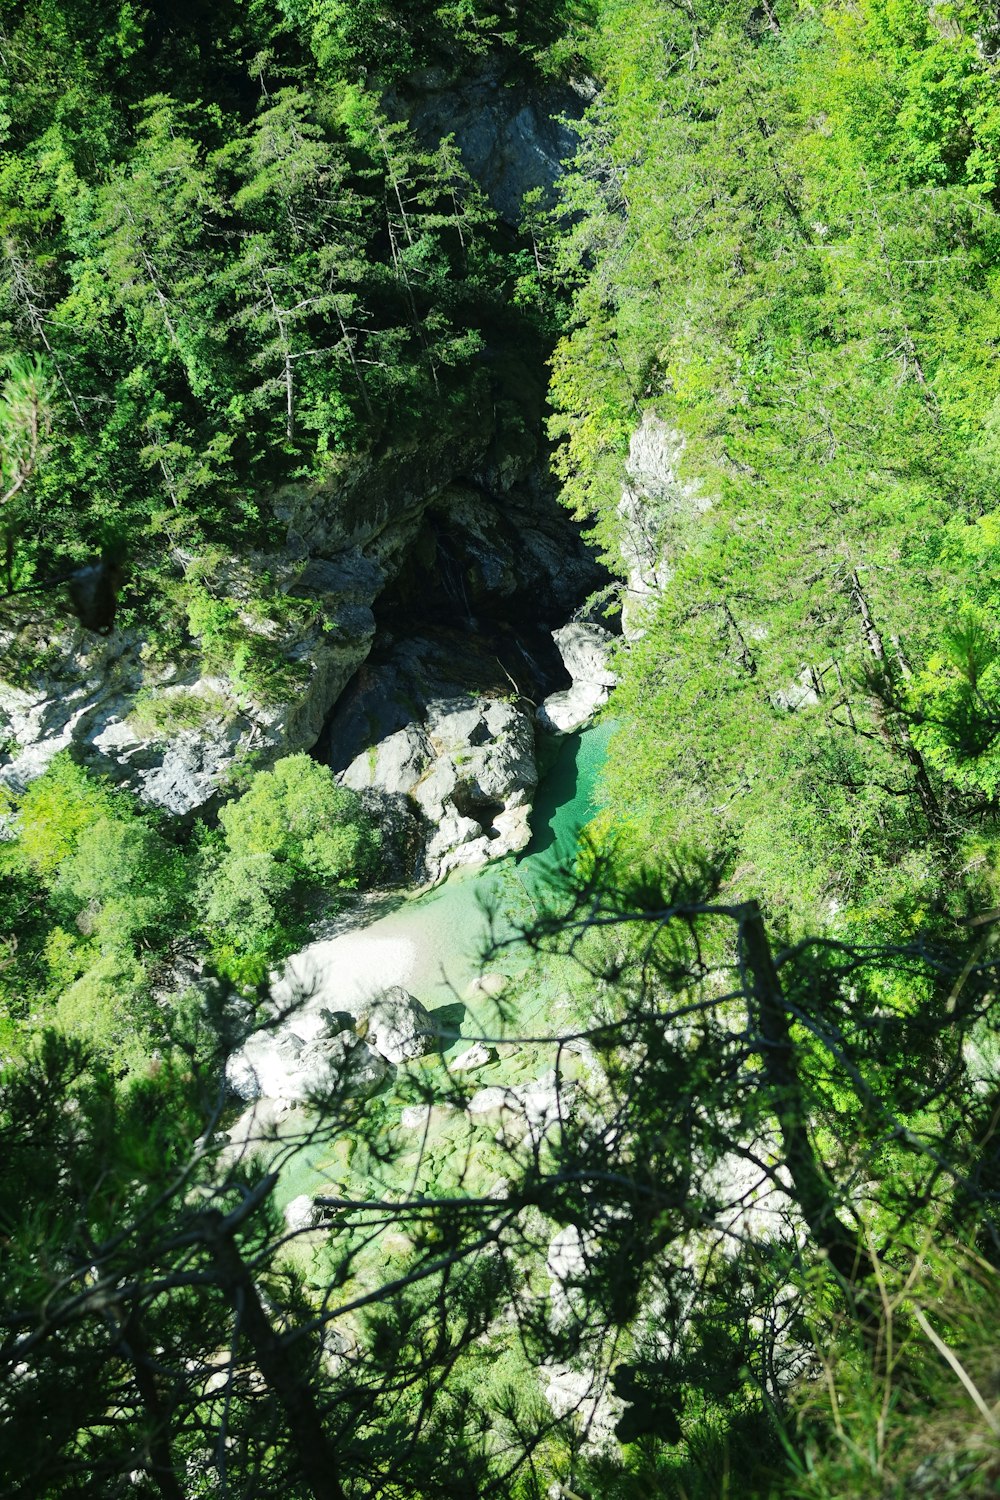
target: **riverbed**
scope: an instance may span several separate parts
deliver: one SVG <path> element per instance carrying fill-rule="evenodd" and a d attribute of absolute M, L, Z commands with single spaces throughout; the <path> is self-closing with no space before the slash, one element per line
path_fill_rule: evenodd
<path fill-rule="evenodd" d="M 289 961 L 286 989 L 301 994 L 303 1019 L 363 999 L 393 985 L 402 985 L 429 1009 L 441 1037 L 441 1053 L 412 1067 L 409 1077 L 425 1081 L 482 1037 L 490 1040 L 496 1058 L 467 1079 L 470 1086 L 528 1088 L 552 1066 L 552 1047 L 524 1040 L 548 1035 L 572 1022 L 577 999 L 565 968 L 542 971 L 515 940 L 519 926 L 529 920 L 559 862 L 573 857 L 580 831 L 599 809 L 599 778 L 614 724 L 606 722 L 552 742 L 532 812 L 532 841 L 521 854 L 474 869 L 454 871 L 441 885 L 416 895 L 377 902 L 346 916 L 347 928 L 311 944 Z M 366 1197 L 372 1192 L 374 1165 L 356 1143 L 338 1139 L 308 1144 L 284 1170 L 278 1200 L 283 1203 L 302 1194 L 336 1190 Z M 394 1184 L 405 1180 L 411 1189 L 429 1190 L 448 1176 L 447 1161 L 470 1156 L 469 1127 L 462 1111 L 432 1111 L 417 1139 L 404 1127 L 390 1177 Z M 391 1085 L 380 1098 L 388 1130 L 401 1129 L 406 1093 Z M 474 1150 L 477 1181 L 496 1175 L 502 1164 L 485 1136 Z M 378 1187 L 386 1186 L 385 1168 L 378 1168 Z M 299 1125 L 296 1111 L 281 1132 Z M 489 954 L 498 939 L 504 946 Z"/>

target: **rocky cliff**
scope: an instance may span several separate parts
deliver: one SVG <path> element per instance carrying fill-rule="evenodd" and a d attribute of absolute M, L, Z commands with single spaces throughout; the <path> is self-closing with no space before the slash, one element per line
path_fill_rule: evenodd
<path fill-rule="evenodd" d="M 285 533 L 276 550 L 230 556 L 212 580 L 251 647 L 259 643 L 277 665 L 265 688 L 242 669 L 240 652 L 210 658 L 195 630 L 165 651 L 140 623 L 101 637 L 62 620 L 43 622 L 30 638 L 34 667 L 17 662 L 26 634 L 13 627 L 0 641 L 8 682 L 0 682 L 0 780 L 17 790 L 42 771 L 60 749 L 177 816 L 211 811 L 237 767 L 251 756 L 258 766 L 299 750 L 313 750 L 349 782 L 384 796 L 407 797 L 407 815 L 423 819 L 427 872 L 521 846 L 534 779 L 533 712 L 544 697 L 574 687 L 551 636 L 604 580 L 556 498 L 542 439 L 545 372 L 518 351 L 502 351 L 505 368 L 477 409 L 410 444 L 353 456 L 322 481 L 289 485 L 272 497 L 271 509 Z M 475 79 L 449 84 L 430 75 L 413 78 L 387 102 L 429 142 L 450 134 L 500 213 L 514 223 L 524 191 L 550 191 L 574 137 L 563 116 L 579 112 L 581 99 L 572 89 L 514 86 L 487 69 Z M 576 709 L 542 722 L 560 729 L 587 716 L 579 689 Z M 173 559 L 180 584 L 199 561 L 178 551 Z M 410 736 L 401 761 L 393 736 Z M 454 738 L 464 724 L 475 743 Z M 587 699 L 595 707 L 605 686 Z"/>

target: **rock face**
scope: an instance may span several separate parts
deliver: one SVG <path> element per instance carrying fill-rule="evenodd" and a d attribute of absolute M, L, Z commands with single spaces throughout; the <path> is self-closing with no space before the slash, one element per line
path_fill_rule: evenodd
<path fill-rule="evenodd" d="M 608 700 L 609 694 L 617 679 L 609 664 L 615 637 L 598 625 L 573 622 L 552 633 L 573 683 L 570 688 L 548 696 L 538 710 L 537 717 L 541 727 L 551 732 L 569 733 L 585 725 Z"/>
<path fill-rule="evenodd" d="M 523 848 L 529 840 L 528 813 L 537 781 L 533 727 L 526 710 L 504 700 L 461 697 L 430 702 L 422 722 L 408 725 L 362 753 L 341 773 L 341 783 L 354 789 L 380 788 L 384 793 L 408 796 L 418 807 L 429 831 L 424 857 L 428 874 L 435 879 L 460 864 L 479 863 Z"/>
<path fill-rule="evenodd" d="M 550 202 L 563 161 L 574 153 L 577 142 L 576 131 L 564 121 L 579 118 L 592 93 L 592 86 L 536 85 L 506 80 L 496 64 L 471 80 L 456 80 L 442 69 L 427 69 L 415 75 L 387 98 L 391 113 L 406 118 L 423 142 L 434 147 L 445 135 L 453 135 L 465 167 L 487 195 L 500 217 L 514 227 L 520 222 L 524 194 L 538 188 Z"/>
<path fill-rule="evenodd" d="M 623 597 L 622 628 L 627 640 L 638 639 L 643 633 L 642 617 L 672 577 L 670 537 L 672 530 L 711 508 L 711 501 L 700 494 L 696 486 L 679 478 L 679 466 L 684 444 L 682 436 L 652 412 L 646 412 L 632 437 L 624 484 L 618 509 L 621 525 L 618 544 L 627 569 L 627 588 Z"/>
<path fill-rule="evenodd" d="M 280 555 L 229 560 L 220 587 L 235 603 L 252 597 L 255 575 L 266 573 L 289 606 L 271 620 L 248 610 L 240 618 L 251 642 L 257 637 L 280 668 L 281 689 L 267 702 L 230 667 L 206 672 L 193 644 L 186 659 L 164 665 L 150 658 L 141 633 L 121 630 L 104 639 L 73 626 L 48 643 L 46 664 L 23 685 L 0 684 L 0 778 L 19 791 L 66 747 L 84 763 L 174 814 L 187 815 L 210 806 L 235 763 L 252 751 L 264 762 L 314 746 L 332 709 L 368 660 L 376 639 L 376 613 L 388 598 L 399 635 L 393 682 L 381 695 L 395 721 L 374 733 L 353 731 L 357 750 L 418 717 L 429 698 L 468 690 L 509 691 L 512 675 L 532 694 L 559 672 L 558 656 L 545 657 L 546 632 L 603 578 L 549 491 L 522 481 L 535 453 L 481 454 L 500 490 L 454 483 L 454 469 L 464 461 L 475 467 L 475 453 L 456 439 L 454 452 L 415 455 L 407 468 L 397 458 L 360 464 L 336 486 L 288 487 L 275 502 L 288 527 L 287 549 Z M 450 680 L 438 668 L 436 691 L 428 692 L 435 671 L 413 628 L 433 617 L 460 639 L 462 651 L 439 641 L 439 652 L 454 660 Z M 0 664 L 21 654 L 17 640 L 0 638 Z M 474 609 L 485 616 L 479 636 L 470 615 Z"/>
<path fill-rule="evenodd" d="M 117 631 L 104 640 L 78 628 L 63 632 L 51 643 L 47 665 L 27 687 L 0 682 L 0 730 L 9 743 L 0 779 L 18 791 L 43 771 L 57 752 L 69 748 L 90 767 L 135 790 L 145 801 L 181 816 L 209 805 L 234 762 L 252 749 L 273 759 L 313 745 L 331 705 L 369 652 L 376 628 L 371 606 L 385 582 L 384 574 L 359 554 L 342 557 L 338 563 L 294 565 L 286 558 L 256 559 L 255 568 L 268 568 L 288 599 L 307 598 L 319 606 L 298 625 L 246 618 L 248 635 L 262 637 L 295 686 L 274 702 L 262 702 L 234 673 L 206 675 L 194 657 L 165 666 L 148 659 L 143 638 L 136 632 Z M 250 565 L 232 566 L 227 584 L 236 600 L 249 593 Z M 0 640 L 0 659 L 15 655 L 14 643 Z"/>

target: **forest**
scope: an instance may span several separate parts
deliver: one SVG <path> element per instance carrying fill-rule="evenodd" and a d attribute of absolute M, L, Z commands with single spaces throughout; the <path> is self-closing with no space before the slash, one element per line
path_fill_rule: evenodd
<path fill-rule="evenodd" d="M 1000 1437 L 1000 955 L 1000 22 L 980 0 L 271 0 L 0 0 L 0 1396 L 0 1486 L 11 1497 L 488 1500 L 952 1500 L 998 1494 Z M 606 571 L 573 617 L 613 633 L 610 739 L 593 816 L 538 887 L 505 863 L 484 939 L 476 1042 L 487 1070 L 527 1056 L 535 1073 L 491 1102 L 443 1043 L 362 1084 L 385 1013 L 350 1015 L 336 1037 L 340 1074 L 317 1073 L 301 1104 L 242 1138 L 234 1059 L 310 1006 L 274 978 L 320 931 L 413 882 L 410 837 L 310 749 L 239 751 L 205 803 L 180 817 L 82 753 L 87 719 L 22 776 L 19 737 L 40 684 L 63 684 L 68 640 L 92 677 L 129 640 L 155 684 L 189 671 L 191 698 L 142 688 L 129 705 L 130 746 L 208 736 L 224 698 L 262 723 L 311 689 L 313 667 L 287 641 L 342 639 L 344 618 L 310 590 L 295 505 L 372 513 L 370 555 L 408 580 L 429 545 L 419 517 L 396 561 L 380 475 L 425 450 L 492 477 L 530 450 L 538 508 L 550 483 Z M 453 133 L 417 128 L 416 98 L 457 96 L 472 80 L 476 98 L 565 100 L 574 144 L 550 188 L 526 192 L 515 223 L 493 203 Z M 304 1220 L 290 1215 L 290 1191 L 319 1161 L 339 1164 Z M 469 489 L 483 516 L 508 493 L 476 476 Z"/>

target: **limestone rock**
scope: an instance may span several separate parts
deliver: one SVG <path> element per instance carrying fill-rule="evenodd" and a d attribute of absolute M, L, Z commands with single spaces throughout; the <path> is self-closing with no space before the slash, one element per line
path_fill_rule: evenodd
<path fill-rule="evenodd" d="M 627 589 L 623 599 L 622 628 L 627 640 L 639 639 L 644 632 L 643 617 L 669 581 L 673 571 L 668 547 L 670 527 L 696 519 L 712 506 L 693 483 L 681 480 L 679 469 L 685 441 L 680 434 L 651 411 L 645 413 L 632 437 L 618 513 L 620 522 L 618 543 L 628 570 Z"/>
<path fill-rule="evenodd" d="M 352 1095 L 373 1093 L 382 1083 L 390 1070 L 386 1060 L 370 1048 L 350 1028 L 332 1034 L 323 1031 L 307 1040 L 288 1027 L 272 1032 L 259 1032 L 250 1037 L 227 1065 L 227 1080 L 234 1093 L 247 1100 L 265 1097 L 293 1104 L 305 1102 L 310 1096 L 340 1089 Z"/>
<path fill-rule="evenodd" d="M 596 1372 L 574 1369 L 569 1365 L 552 1362 L 538 1367 L 545 1398 L 555 1416 L 561 1419 L 573 1414 L 583 1430 L 584 1450 L 591 1453 L 617 1449 L 615 1429 L 624 1412 L 624 1403 L 614 1395 Z"/>
<path fill-rule="evenodd" d="M 614 647 L 614 639 L 608 631 L 597 625 L 583 622 L 572 622 L 553 632 L 553 636 L 570 676 L 574 682 L 585 682 L 610 688 L 615 685 L 617 678 L 609 663 L 610 655 Z"/>
<path fill-rule="evenodd" d="M 421 140 L 432 150 L 446 135 L 453 135 L 464 165 L 488 197 L 500 217 L 513 227 L 520 223 L 524 193 L 539 188 L 549 199 L 565 160 L 575 152 L 577 136 L 568 120 L 580 115 L 592 89 L 588 86 L 546 85 L 513 83 L 502 75 L 497 65 L 489 65 L 476 77 L 457 78 L 443 69 L 426 69 L 414 75 L 385 99 L 391 113 L 406 118 Z"/>
<path fill-rule="evenodd" d="M 510 976 L 501 972 L 489 972 L 477 976 L 471 981 L 466 990 L 466 997 L 475 999 L 482 996 L 495 997 L 503 993 L 510 985 L 511 981 Z"/>
<path fill-rule="evenodd" d="M 424 1055 L 433 1050 L 437 1044 L 437 1034 L 431 1017 L 421 1002 L 400 986 L 393 986 L 367 1005 L 358 1019 L 359 1031 L 363 1030 L 366 1044 L 392 1063 L 400 1063 Z"/>
<path fill-rule="evenodd" d="M 470 1114 L 477 1116 L 497 1113 L 510 1107 L 509 1090 L 498 1086 L 492 1086 L 480 1090 L 470 1098 L 467 1108 Z"/>
<path fill-rule="evenodd" d="M 610 689 L 615 685 L 616 677 L 610 666 L 610 657 L 615 644 L 614 637 L 600 626 L 579 622 L 572 622 L 552 634 L 572 681 L 572 687 L 548 696 L 537 710 L 537 719 L 542 728 L 550 732 L 570 733 L 584 726 L 608 700 Z"/>
<path fill-rule="evenodd" d="M 407 794 L 419 810 L 429 831 L 425 851 L 427 872 L 435 879 L 457 865 L 482 862 L 522 849 L 530 839 L 529 816 L 531 798 L 537 784 L 533 727 L 527 713 L 517 705 L 504 700 L 464 696 L 429 701 L 422 723 L 408 725 L 357 756 L 340 776 L 342 783 L 357 790 L 376 787 L 387 792 Z"/>
<path fill-rule="evenodd" d="M 591 684 L 581 684 L 548 696 L 537 710 L 537 719 L 540 727 L 550 733 L 569 734 L 583 727 L 591 721 L 599 710 L 606 705 L 609 695 L 607 689 Z"/>
<path fill-rule="evenodd" d="M 48 662 L 25 687 L 0 681 L 0 725 L 8 744 L 0 779 L 18 791 L 45 769 L 55 754 L 70 747 L 85 765 L 134 791 L 145 801 L 177 815 L 188 815 L 212 803 L 236 761 L 252 750 L 274 759 L 313 746 L 329 709 L 370 648 L 374 633 L 373 602 L 385 581 L 378 568 L 364 575 L 368 594 L 356 594 L 359 573 L 352 560 L 315 575 L 281 555 L 267 561 L 281 592 L 309 594 L 323 604 L 322 619 L 260 620 L 248 613 L 243 622 L 249 636 L 262 635 L 298 675 L 297 687 L 281 702 L 258 703 L 238 678 L 221 668 L 206 676 L 195 655 L 166 668 L 147 658 L 145 639 L 136 631 L 117 631 L 102 639 L 77 627 L 60 632 L 51 643 Z M 251 594 L 253 583 L 250 565 L 230 560 L 224 585 L 236 601 Z M 0 637 L 0 658 L 14 651 L 14 640 Z"/>
<path fill-rule="evenodd" d="M 401 1111 L 400 1121 L 402 1128 L 427 1130 L 434 1121 L 435 1116 L 445 1115 L 453 1111 L 453 1106 L 447 1103 L 440 1103 L 435 1105 L 423 1104 L 408 1106 Z"/>
<path fill-rule="evenodd" d="M 431 763 L 434 754 L 420 725 L 412 724 L 384 739 L 370 750 L 362 753 L 340 777 L 343 784 L 359 791 L 368 788 L 376 788 L 390 794 L 412 794 Z"/>
<path fill-rule="evenodd" d="M 451 1071 L 455 1072 L 476 1070 L 497 1061 L 498 1056 L 496 1049 L 478 1040 L 470 1047 L 454 1058 L 450 1064 Z"/>
<path fill-rule="evenodd" d="M 284 1209 L 284 1219 L 287 1228 L 292 1234 L 316 1228 L 320 1219 L 320 1214 L 312 1196 L 308 1194 L 302 1194 L 289 1202 Z"/>

